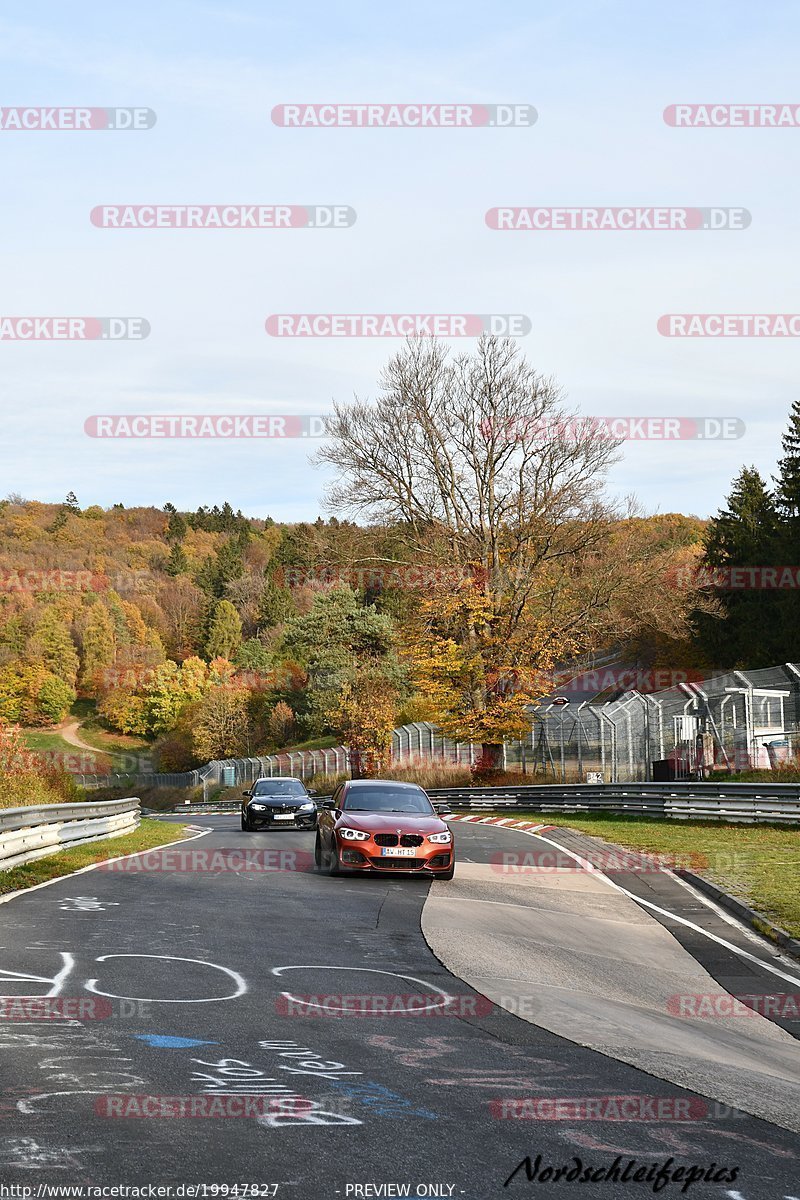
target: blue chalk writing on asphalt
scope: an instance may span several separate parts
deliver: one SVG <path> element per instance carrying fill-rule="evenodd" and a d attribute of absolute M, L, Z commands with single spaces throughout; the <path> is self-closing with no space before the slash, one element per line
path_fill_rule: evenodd
<path fill-rule="evenodd" d="M 218 1042 L 206 1040 L 181 1037 L 169 1035 L 147 1034 L 134 1035 L 137 1040 L 143 1041 L 152 1046 L 159 1048 L 182 1048 L 203 1045 L 218 1045 Z"/>

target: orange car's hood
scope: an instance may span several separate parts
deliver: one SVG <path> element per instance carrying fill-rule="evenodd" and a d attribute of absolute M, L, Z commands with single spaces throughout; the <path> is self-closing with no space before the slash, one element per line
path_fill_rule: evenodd
<path fill-rule="evenodd" d="M 337 828 L 347 826 L 372 833 L 394 833 L 411 834 L 418 833 L 428 835 L 445 831 L 448 827 L 439 817 L 419 814 L 364 812 L 346 812 L 336 823 Z"/>

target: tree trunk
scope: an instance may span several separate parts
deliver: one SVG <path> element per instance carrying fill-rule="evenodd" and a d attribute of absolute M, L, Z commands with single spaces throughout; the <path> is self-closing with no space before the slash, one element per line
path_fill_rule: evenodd
<path fill-rule="evenodd" d="M 351 779 L 360 779 L 364 777 L 362 755 L 360 750 L 351 749 L 348 756 Z"/>
<path fill-rule="evenodd" d="M 478 773 L 483 776 L 490 776 L 498 773 L 503 770 L 503 743 L 482 743 L 480 759 L 478 765 Z"/>

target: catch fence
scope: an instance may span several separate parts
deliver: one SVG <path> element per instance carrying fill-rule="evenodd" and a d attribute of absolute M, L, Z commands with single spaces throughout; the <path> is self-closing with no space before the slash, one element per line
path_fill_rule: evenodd
<path fill-rule="evenodd" d="M 531 709 L 531 729 L 524 739 L 503 743 L 503 768 L 531 777 L 531 782 L 602 783 L 704 779 L 715 769 L 730 772 L 759 768 L 774 769 L 800 759 L 800 664 L 788 663 L 781 666 L 747 672 L 736 670 L 699 682 L 680 683 L 670 689 L 649 693 L 631 690 L 608 702 L 560 697 Z M 84 787 L 122 786 L 187 788 L 244 785 L 261 776 L 292 775 L 304 779 L 350 773 L 350 754 L 345 746 L 211 762 L 196 771 L 168 774 L 75 776 Z M 481 756 L 480 744 L 450 739 L 429 722 L 417 722 L 393 730 L 392 761 L 395 766 L 447 765 L 471 768 Z"/>

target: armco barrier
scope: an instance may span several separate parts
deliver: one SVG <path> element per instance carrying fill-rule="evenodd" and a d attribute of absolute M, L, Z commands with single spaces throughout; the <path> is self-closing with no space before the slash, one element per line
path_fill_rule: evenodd
<path fill-rule="evenodd" d="M 576 813 L 610 812 L 616 814 L 641 815 L 664 819 L 708 819 L 750 823 L 800 823 L 800 785 L 784 784 L 706 783 L 678 783 L 669 784 L 537 785 L 514 787 L 481 787 L 462 789 L 430 789 L 427 793 L 434 803 L 447 802 L 453 810 L 483 812 L 498 810 Z M 237 800 L 213 804 L 185 804 L 172 809 L 173 813 L 238 812 L 240 806 Z M 327 797 L 317 796 L 317 805 Z"/>
<path fill-rule="evenodd" d="M 674 782 L 669 784 L 537 785 L 506 788 L 435 789 L 428 792 L 433 801 L 447 801 L 453 809 L 476 811 L 530 809 L 539 812 L 560 812 L 583 813 L 602 812 L 679 819 L 712 819 L 753 823 L 800 823 L 800 784 L 775 784 Z"/>
<path fill-rule="evenodd" d="M 140 805 L 138 797 L 110 802 L 35 806 L 0 810 L 0 870 L 8 869 L 54 853 L 60 850 L 104 838 L 121 835 L 135 830 L 140 821 Z"/>

